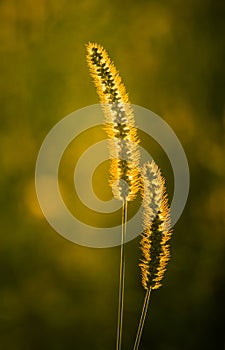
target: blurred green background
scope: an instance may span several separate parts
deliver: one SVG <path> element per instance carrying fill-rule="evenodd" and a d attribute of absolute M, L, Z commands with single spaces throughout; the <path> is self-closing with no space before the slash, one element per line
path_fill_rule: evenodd
<path fill-rule="evenodd" d="M 102 44 L 107 50 L 121 73 L 132 102 L 152 110 L 163 118 L 173 129 L 182 143 L 189 162 L 191 177 L 190 195 L 184 213 L 175 227 L 171 245 L 171 259 L 162 288 L 153 293 L 140 349 L 174 350 L 187 349 L 224 349 L 225 243 L 225 187 L 224 138 L 225 120 L 224 91 L 225 71 L 224 29 L 225 11 L 224 1 L 192 1 L 183 2 L 176 0 L 160 1 L 58 0 L 0 0 L 1 112 L 0 145 L 1 159 L 0 184 L 1 196 L 0 289 L 0 349 L 14 350 L 77 349 L 115 350 L 119 257 L 119 248 L 97 249 L 82 247 L 65 240 L 52 229 L 42 215 L 37 202 L 34 185 L 34 173 L 37 154 L 43 140 L 51 128 L 66 115 L 82 107 L 98 102 L 97 95 L 90 78 L 85 58 L 85 43 L 92 41 Z M 138 266 L 139 252 L 139 237 L 126 245 L 127 259 L 126 292 L 124 328 L 124 350 L 132 349 L 144 292 L 141 286 Z M 154 155 L 165 173 L 172 178 L 167 162 L 156 147 Z"/>

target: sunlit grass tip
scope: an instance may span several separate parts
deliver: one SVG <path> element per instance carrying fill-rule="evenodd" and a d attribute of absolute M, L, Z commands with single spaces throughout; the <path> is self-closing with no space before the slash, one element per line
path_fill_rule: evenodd
<path fill-rule="evenodd" d="M 143 227 L 144 229 L 142 234 L 141 243 L 142 258 L 140 264 L 142 279 L 142 284 L 145 289 L 158 289 L 161 285 L 161 281 L 164 275 L 168 261 L 170 257 L 169 246 L 168 242 L 171 237 L 172 231 L 169 229 L 170 225 L 170 213 L 165 185 L 165 181 L 161 174 L 160 170 L 154 161 L 152 161 L 145 164 L 142 169 L 142 182 L 143 186 L 142 191 L 143 203 Z"/>
<path fill-rule="evenodd" d="M 105 116 L 105 129 L 109 138 L 109 151 L 111 160 L 110 171 L 110 184 L 115 198 L 125 201 L 130 201 L 134 199 L 139 189 L 139 156 L 137 131 L 135 125 L 133 111 L 130 104 L 127 92 L 117 69 L 106 51 L 101 45 L 93 43 L 87 43 L 87 60 L 90 72 L 97 90 L 103 109 Z"/>

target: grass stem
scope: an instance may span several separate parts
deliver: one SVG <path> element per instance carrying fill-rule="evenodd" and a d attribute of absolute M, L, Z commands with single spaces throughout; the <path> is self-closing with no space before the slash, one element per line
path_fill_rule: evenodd
<path fill-rule="evenodd" d="M 141 315 L 138 328 L 137 333 L 133 350 L 138 350 L 139 347 L 142 334 L 145 321 L 148 308 L 150 299 L 151 289 L 152 288 L 150 288 L 146 290 L 146 293 L 144 301 Z"/>
<path fill-rule="evenodd" d="M 126 235 L 127 213 L 127 201 L 125 200 L 123 201 L 122 210 L 122 227 L 121 238 L 120 259 L 120 265 L 119 286 L 119 291 L 118 312 L 117 329 L 116 350 L 121 350 L 122 342 L 123 317 L 124 303 L 124 294 L 125 272 L 125 241 Z"/>

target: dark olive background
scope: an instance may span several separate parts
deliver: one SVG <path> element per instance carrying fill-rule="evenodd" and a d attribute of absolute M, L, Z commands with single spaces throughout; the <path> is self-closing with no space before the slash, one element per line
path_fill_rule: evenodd
<path fill-rule="evenodd" d="M 37 154 L 43 140 L 51 128 L 66 115 L 82 107 L 99 102 L 90 77 L 85 58 L 85 43 L 92 41 L 102 44 L 108 51 L 122 75 L 132 103 L 146 107 L 161 116 L 173 129 L 182 143 L 189 162 L 191 178 L 190 194 L 184 213 L 176 225 L 171 243 L 171 258 L 162 288 L 153 293 L 140 349 L 148 350 L 224 349 L 225 237 L 224 233 L 225 195 L 224 131 L 225 127 L 224 88 L 224 63 L 225 59 L 224 40 L 225 5 L 223 1 L 165 1 L 53 0 L 0 0 L 1 100 L 1 156 L 0 187 L 1 217 L 0 270 L 0 348 L 10 350 L 82 349 L 111 350 L 115 348 L 119 259 L 119 248 L 93 249 L 76 245 L 64 239 L 53 230 L 42 215 L 37 202 L 34 185 L 34 171 Z M 127 261 L 123 350 L 132 349 L 144 292 L 141 286 L 138 265 L 140 255 L 138 238 L 126 245 Z M 173 182 L 172 171 L 163 151 L 153 143 L 144 141 L 149 146 L 167 178 L 168 190 L 172 196 Z M 68 154 L 61 168 L 62 185 L 66 198 L 71 158 Z M 100 197 L 98 178 L 106 178 L 107 166 L 103 165 L 94 179 L 96 191 Z M 106 200 L 111 196 L 106 180 L 102 180 L 105 191 L 102 195 Z M 78 212 L 76 201 L 69 197 L 71 211 Z M 84 135 L 82 145 L 91 140 Z M 79 215 L 85 215 L 80 208 Z"/>

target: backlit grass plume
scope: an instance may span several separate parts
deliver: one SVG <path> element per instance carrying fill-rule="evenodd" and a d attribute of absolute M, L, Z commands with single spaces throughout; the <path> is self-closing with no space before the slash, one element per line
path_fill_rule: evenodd
<path fill-rule="evenodd" d="M 125 87 L 117 70 L 103 47 L 97 44 L 91 43 L 87 43 L 87 60 L 92 78 L 96 87 L 104 112 L 106 120 L 105 129 L 110 140 L 109 147 L 111 161 L 110 172 L 111 177 L 110 182 L 114 196 L 119 200 L 130 201 L 134 199 L 139 189 L 139 172 L 138 168 L 139 162 L 139 153 L 137 147 L 138 143 L 137 132 L 135 126 L 133 112 L 129 102 L 128 96 Z"/>
<path fill-rule="evenodd" d="M 171 236 L 170 223 L 170 217 L 167 196 L 165 186 L 165 181 L 158 167 L 153 160 L 145 164 L 142 169 L 142 177 L 143 217 L 143 231 L 141 241 L 142 258 L 140 264 L 142 279 L 142 284 L 146 292 L 145 298 L 136 338 L 134 348 L 134 350 L 138 350 L 149 303 L 151 290 L 159 288 L 166 269 L 170 254 L 168 242 Z"/>
<path fill-rule="evenodd" d="M 120 262 L 119 300 L 118 305 L 117 337 L 116 342 L 116 349 L 120 350 L 122 345 L 122 333 L 123 319 L 124 297 L 125 265 L 125 251 L 124 246 L 126 234 L 127 210 L 127 202 L 134 199 L 139 189 L 140 180 L 139 173 L 139 156 L 137 132 L 135 126 L 133 112 L 129 102 L 128 96 L 125 87 L 117 70 L 103 47 L 97 44 L 91 43 L 87 43 L 87 62 L 102 105 L 106 120 L 105 127 L 109 140 L 109 149 L 111 161 L 110 168 L 110 183 L 114 197 L 123 202 L 122 209 L 122 228 L 121 239 Z"/>
<path fill-rule="evenodd" d="M 169 248 L 168 241 L 171 235 L 169 228 L 170 223 L 168 203 L 165 186 L 165 181 L 161 174 L 157 165 L 153 162 L 145 164 L 142 171 L 143 191 L 143 222 L 144 230 L 142 235 L 141 244 L 142 255 L 143 255 L 140 265 L 142 277 L 142 284 L 145 289 L 156 289 L 160 287 L 162 278 L 163 278 L 167 263 L 169 259 Z"/>

